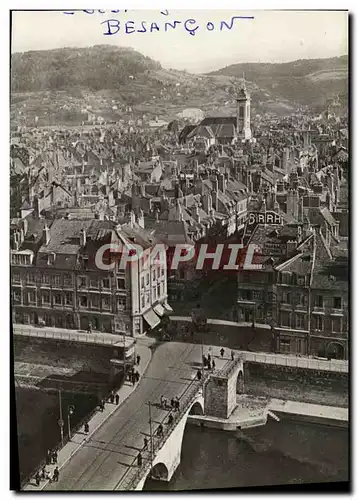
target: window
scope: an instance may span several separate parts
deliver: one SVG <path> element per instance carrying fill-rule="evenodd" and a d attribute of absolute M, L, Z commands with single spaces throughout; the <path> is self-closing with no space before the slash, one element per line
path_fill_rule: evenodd
<path fill-rule="evenodd" d="M 150 284 L 149 283 L 149 273 L 147 273 L 146 278 L 146 285 Z"/>
<path fill-rule="evenodd" d="M 56 286 L 60 285 L 61 280 L 61 276 L 59 275 L 54 275 L 56 276 L 52 276 L 52 284 Z"/>
<path fill-rule="evenodd" d="M 153 269 L 152 274 L 152 279 L 154 282 L 156 278 L 156 274 L 155 269 Z"/>
<path fill-rule="evenodd" d="M 314 319 L 314 326 L 316 330 L 322 331 L 323 329 L 323 320 L 322 316 L 316 316 Z"/>
<path fill-rule="evenodd" d="M 98 288 L 98 279 L 96 278 L 90 278 L 90 288 Z"/>
<path fill-rule="evenodd" d="M 87 284 L 87 280 L 85 276 L 79 276 L 78 279 L 78 284 L 80 288 L 85 288 Z"/>
<path fill-rule="evenodd" d="M 156 300 L 156 287 L 154 287 L 153 290 L 153 300 Z"/>
<path fill-rule="evenodd" d="M 305 329 L 305 318 L 303 314 L 297 314 L 296 317 L 296 328 L 299 329 Z"/>
<path fill-rule="evenodd" d="M 161 270 L 161 276 L 164 276 L 164 267 L 162 267 Z"/>
<path fill-rule="evenodd" d="M 160 277 L 160 268 L 158 265 L 157 270 L 157 279 L 161 278 Z"/>
<path fill-rule="evenodd" d="M 126 298 L 124 297 L 118 297 L 117 300 L 117 309 L 120 310 L 124 310 L 126 306 Z M 143 304 L 143 302 L 141 303 Z M 143 305 L 141 306 L 143 307 Z"/>
<path fill-rule="evenodd" d="M 157 296 L 159 300 L 160 294 L 160 285 L 157 285 Z"/>
<path fill-rule="evenodd" d="M 54 304 L 57 305 L 62 305 L 62 295 L 60 294 L 55 294 L 54 299 Z"/>
<path fill-rule="evenodd" d="M 281 277 L 281 283 L 284 284 L 291 284 L 292 278 L 291 273 L 286 272 L 282 272 Z"/>
<path fill-rule="evenodd" d="M 69 292 L 65 293 L 65 305 L 72 305 L 73 303 L 73 298 L 72 293 L 67 293 Z"/>
<path fill-rule="evenodd" d="M 99 308 L 99 297 L 97 295 L 93 295 L 91 299 L 91 307 L 97 309 L 95 308 Z"/>
<path fill-rule="evenodd" d="M 21 291 L 13 291 L 13 301 L 17 303 L 21 302 Z"/>
<path fill-rule="evenodd" d="M 110 287 L 110 282 L 109 278 L 104 278 L 101 280 L 101 284 L 102 288 L 109 289 Z"/>
<path fill-rule="evenodd" d="M 299 305 L 304 306 L 302 307 L 307 307 L 308 301 L 308 299 L 307 295 L 301 294 L 299 297 Z"/>
<path fill-rule="evenodd" d="M 45 304 L 50 304 L 50 293 L 48 291 L 44 291 L 42 294 L 42 303 Z"/>
<path fill-rule="evenodd" d="M 21 282 L 20 273 L 12 273 L 12 282 L 15 283 L 19 283 Z"/>
<path fill-rule="evenodd" d="M 323 306 L 323 296 L 321 295 L 316 295 L 315 298 L 315 307 L 319 307 L 322 308 Z"/>
<path fill-rule="evenodd" d="M 334 297 L 334 306 L 332 306 L 336 309 L 341 309 L 342 307 L 342 301 L 341 297 Z"/>
<path fill-rule="evenodd" d="M 144 276 L 142 276 L 141 279 L 141 288 L 144 288 Z"/>
<path fill-rule="evenodd" d="M 80 307 L 86 307 L 86 309 L 88 305 L 88 301 L 87 296 L 80 296 Z"/>
<path fill-rule="evenodd" d="M 47 274 L 44 274 L 42 277 L 42 283 L 45 284 L 50 284 L 51 278 L 51 276 Z"/>
<path fill-rule="evenodd" d="M 65 274 L 64 277 L 64 285 L 71 286 L 72 286 L 72 278 L 71 274 Z"/>
<path fill-rule="evenodd" d="M 146 304 L 149 304 L 150 302 L 150 295 L 148 292 L 146 295 Z"/>
<path fill-rule="evenodd" d="M 252 299 L 255 300 L 261 300 L 262 296 L 262 295 L 261 291 L 254 290 L 253 292 L 252 290 Z"/>
<path fill-rule="evenodd" d="M 288 292 L 283 292 L 282 298 L 282 302 L 286 304 L 291 304 L 291 294 Z"/>
<path fill-rule="evenodd" d="M 286 353 L 290 352 L 290 344 L 291 344 L 290 340 L 286 339 L 281 339 L 280 342 L 280 350 L 282 353 Z"/>
<path fill-rule="evenodd" d="M 103 297 L 102 300 L 102 308 L 105 309 L 110 309 L 110 298 L 108 297 Z"/>
<path fill-rule="evenodd" d="M 291 315 L 287 312 L 281 312 L 281 326 L 291 327 Z"/>
<path fill-rule="evenodd" d="M 125 279 L 123 278 L 117 278 L 117 289 L 121 290 L 125 290 Z M 144 278 L 142 278 L 143 282 L 142 286 L 144 286 Z"/>
<path fill-rule="evenodd" d="M 141 300 L 141 307 L 144 308 L 145 306 L 145 299 L 144 295 L 142 295 Z"/>
<path fill-rule="evenodd" d="M 35 284 L 36 282 L 36 277 L 34 273 L 28 273 L 27 278 L 27 283 L 30 284 Z"/>
<path fill-rule="evenodd" d="M 332 332 L 336 332 L 341 333 L 342 331 L 342 318 L 340 317 L 338 318 L 333 318 L 332 321 Z"/>
<path fill-rule="evenodd" d="M 28 292 L 28 300 L 30 304 L 36 304 L 36 292 L 34 291 L 30 291 L 32 292 Z"/>

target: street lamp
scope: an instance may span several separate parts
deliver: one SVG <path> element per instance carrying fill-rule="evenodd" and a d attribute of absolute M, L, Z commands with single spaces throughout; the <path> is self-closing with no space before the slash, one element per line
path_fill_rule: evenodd
<path fill-rule="evenodd" d="M 68 432 L 69 440 L 71 440 L 71 424 L 70 417 L 74 414 L 75 408 L 75 406 L 74 405 L 70 405 L 69 407 L 68 405 L 68 410 L 67 414 L 68 418 Z"/>

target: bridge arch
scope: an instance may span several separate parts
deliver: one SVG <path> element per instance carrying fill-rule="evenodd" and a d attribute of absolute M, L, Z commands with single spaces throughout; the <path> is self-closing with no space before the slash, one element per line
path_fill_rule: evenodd
<path fill-rule="evenodd" d="M 239 394 L 243 394 L 244 392 L 244 377 L 243 370 L 240 369 L 238 372 L 236 380 L 236 393 Z"/>
<path fill-rule="evenodd" d="M 168 481 L 168 477 L 169 473 L 167 466 L 162 462 L 157 462 L 153 467 L 149 473 L 147 477 L 163 481 Z"/>
<path fill-rule="evenodd" d="M 345 348 L 343 344 L 338 341 L 334 341 L 327 344 L 326 353 L 327 358 L 332 359 L 344 359 L 345 357 Z"/>

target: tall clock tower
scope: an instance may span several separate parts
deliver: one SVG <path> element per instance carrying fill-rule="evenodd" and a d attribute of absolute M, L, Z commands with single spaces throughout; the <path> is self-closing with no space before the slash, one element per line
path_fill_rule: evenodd
<path fill-rule="evenodd" d="M 237 132 L 239 140 L 250 140 L 252 136 L 251 132 L 250 121 L 250 96 L 246 90 L 245 79 L 243 82 L 241 89 L 240 89 L 236 98 L 237 106 Z"/>

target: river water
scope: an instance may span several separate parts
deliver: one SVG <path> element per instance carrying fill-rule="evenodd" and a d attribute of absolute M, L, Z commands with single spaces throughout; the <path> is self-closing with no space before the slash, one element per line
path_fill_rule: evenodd
<path fill-rule="evenodd" d="M 147 480 L 143 490 L 150 491 L 167 491 L 260 486 L 311 483 L 348 480 L 349 437 L 348 430 L 319 425 L 299 423 L 282 419 L 281 422 L 270 421 L 264 426 L 236 433 L 200 428 L 189 424 L 186 426 L 183 442 L 181 462 L 170 483 Z"/>

